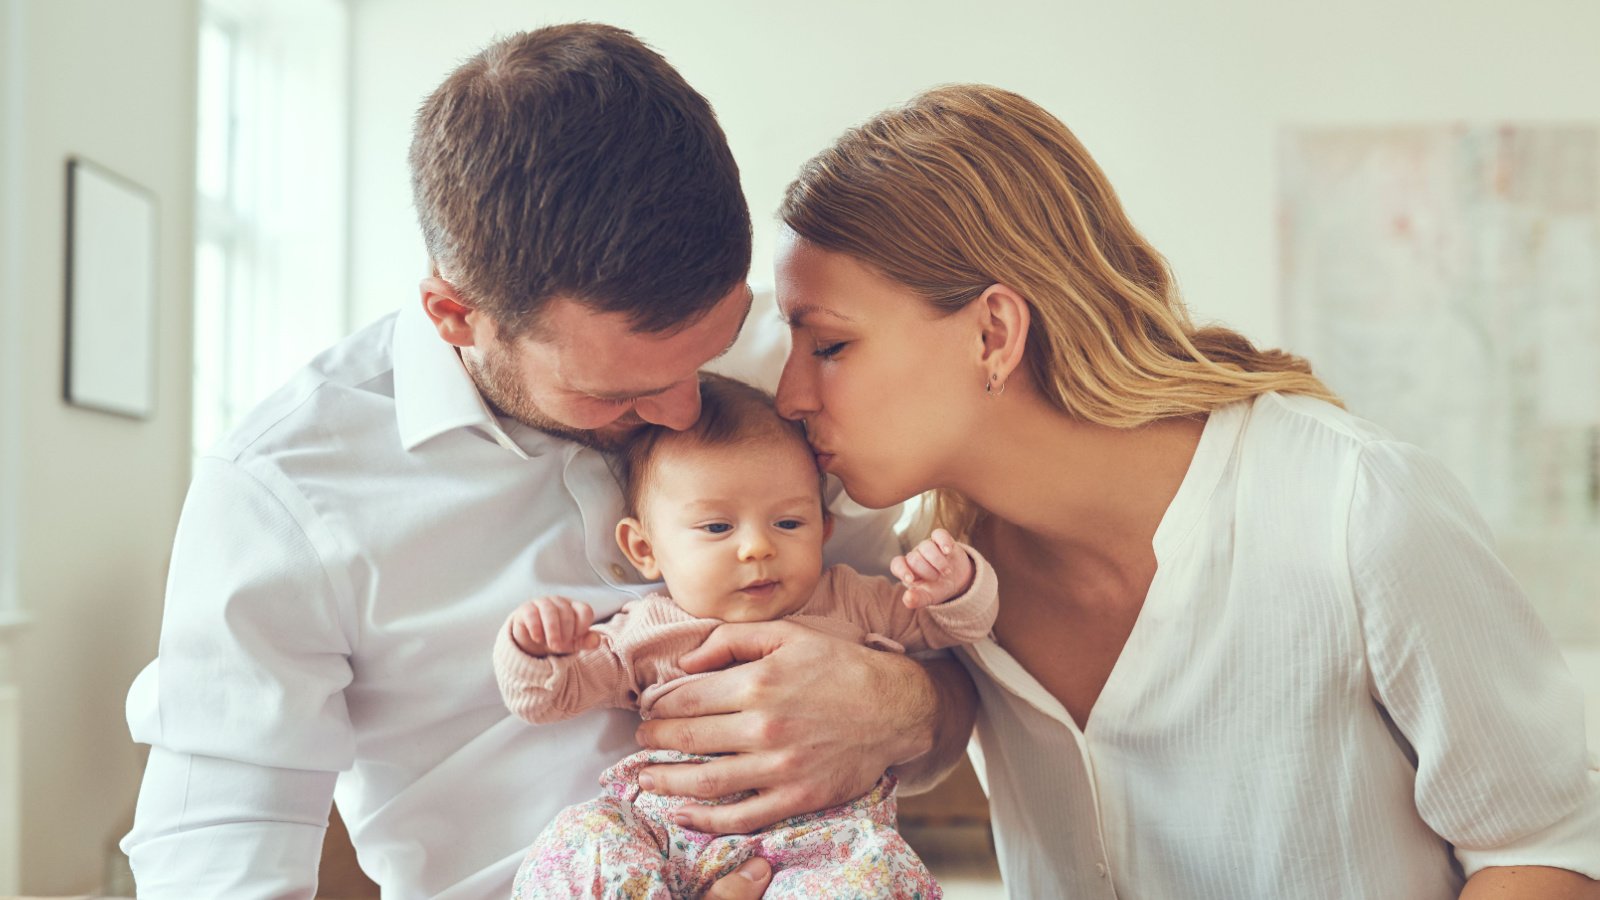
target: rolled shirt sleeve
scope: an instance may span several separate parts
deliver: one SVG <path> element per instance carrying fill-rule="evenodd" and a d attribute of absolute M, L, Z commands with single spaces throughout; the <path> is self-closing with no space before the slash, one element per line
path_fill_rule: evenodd
<path fill-rule="evenodd" d="M 1462 485 L 1437 461 L 1411 445 L 1380 440 L 1365 447 L 1358 466 L 1348 523 L 1349 561 L 1373 693 L 1415 752 L 1415 805 L 1421 818 L 1452 846 L 1467 877 L 1489 866 L 1535 865 L 1562 868 L 1600 879 L 1600 775 L 1586 746 L 1583 696 L 1553 640 L 1494 551 L 1492 536 Z"/>
<path fill-rule="evenodd" d="M 351 682 L 352 625 L 347 586 L 325 560 L 332 541 L 298 493 L 267 469 L 246 471 L 226 459 L 199 459 L 175 538 L 158 657 L 133 684 L 126 709 L 133 738 L 152 747 L 132 831 L 123 840 L 142 897 L 311 897 L 315 891 L 317 866 L 336 774 L 352 765 L 355 745 L 342 691 Z"/>

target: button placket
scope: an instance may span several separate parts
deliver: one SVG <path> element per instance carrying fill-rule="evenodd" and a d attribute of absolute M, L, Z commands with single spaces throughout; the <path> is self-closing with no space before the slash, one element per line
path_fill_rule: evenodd
<path fill-rule="evenodd" d="M 614 527 L 622 516 L 622 497 L 609 468 L 599 451 L 575 445 L 568 449 L 562 475 L 564 484 L 576 503 L 583 519 L 586 560 L 596 576 L 608 585 L 636 593 L 638 585 L 629 578 L 630 569 L 614 541 Z"/>

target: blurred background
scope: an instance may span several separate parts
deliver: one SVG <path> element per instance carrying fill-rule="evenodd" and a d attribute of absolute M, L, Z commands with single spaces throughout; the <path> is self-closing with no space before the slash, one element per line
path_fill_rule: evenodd
<path fill-rule="evenodd" d="M 628 27 L 665 54 L 716 107 L 740 164 L 757 227 L 752 284 L 769 287 L 776 202 L 800 164 L 848 126 L 935 83 L 981 80 L 1021 92 L 1065 120 L 1105 168 L 1138 226 L 1169 258 L 1196 318 L 1228 322 L 1258 342 L 1306 353 L 1355 410 L 1445 458 L 1476 495 L 1516 571 L 1588 692 L 1591 743 L 1600 732 L 1600 98 L 1600 5 L 1588 0 L 1353 0 L 1337 4 L 1276 0 L 961 3 L 932 0 L 653 3 L 617 0 L 0 0 L 0 719 L 0 893 L 63 895 L 132 891 L 113 846 L 130 824 L 143 759 L 122 719 L 126 687 L 156 651 L 165 567 L 193 456 L 313 352 L 415 298 L 426 260 L 412 215 L 405 159 L 413 110 L 450 68 L 498 35 L 560 21 L 597 20 Z M 148 402 L 128 416 L 65 402 L 68 160 L 89 162 L 135 188 L 151 210 L 152 314 L 136 374 Z M 983 799 L 969 773 L 945 792 L 905 802 L 909 831 L 977 896 L 989 896 Z M 367 889 L 346 860 L 329 863 L 325 894 L 361 897 Z M 771 307 L 756 310 L 751 340 L 775 333 Z"/>

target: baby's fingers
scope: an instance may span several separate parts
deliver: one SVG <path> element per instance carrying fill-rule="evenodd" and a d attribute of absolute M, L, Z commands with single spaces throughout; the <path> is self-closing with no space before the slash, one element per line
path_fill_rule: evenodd
<path fill-rule="evenodd" d="M 948 568 L 948 562 L 944 566 L 939 565 L 943 558 L 936 548 L 931 546 L 928 542 L 923 542 L 905 556 L 907 565 L 918 580 L 930 582 L 939 580 L 942 570 Z M 930 560 L 927 551 L 932 550 L 936 558 Z"/>
<path fill-rule="evenodd" d="M 930 605 L 935 598 L 932 592 L 926 587 L 919 585 L 912 585 L 907 587 L 901 598 L 904 605 L 910 609 L 919 609 Z"/>
<path fill-rule="evenodd" d="M 553 652 L 563 654 L 571 652 L 575 617 L 571 604 L 563 598 L 555 597 L 541 597 L 535 601 L 542 621 L 544 642 Z"/>
<path fill-rule="evenodd" d="M 525 653 L 536 655 L 543 655 L 549 650 L 543 641 L 543 629 L 536 613 L 519 615 L 512 621 L 511 634 L 514 644 Z"/>

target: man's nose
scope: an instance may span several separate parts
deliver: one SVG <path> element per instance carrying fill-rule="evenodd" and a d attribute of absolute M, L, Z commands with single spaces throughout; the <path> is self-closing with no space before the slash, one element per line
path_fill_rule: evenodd
<path fill-rule="evenodd" d="M 775 396 L 775 405 L 780 415 L 787 419 L 798 420 L 818 411 L 814 379 L 814 365 L 804 350 L 797 347 L 791 350 L 784 364 Z"/>
<path fill-rule="evenodd" d="M 679 431 L 687 429 L 695 423 L 700 413 L 700 399 L 698 375 L 658 396 L 638 400 L 635 404 L 635 410 L 639 417 L 651 423 L 660 425 Z"/>

